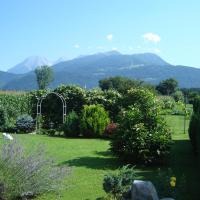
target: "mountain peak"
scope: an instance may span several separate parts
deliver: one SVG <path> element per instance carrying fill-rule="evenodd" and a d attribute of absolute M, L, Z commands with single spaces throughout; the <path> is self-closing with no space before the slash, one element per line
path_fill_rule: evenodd
<path fill-rule="evenodd" d="M 45 57 L 39 56 L 30 56 L 20 63 L 9 69 L 8 72 L 14 73 L 17 74 L 22 74 L 32 71 L 37 67 L 45 65 L 47 65 L 51 66 L 52 64 L 52 63 L 48 61 Z"/>
<path fill-rule="evenodd" d="M 113 55 L 121 55 L 121 53 L 120 52 L 116 50 L 111 50 L 113 51 L 109 51 L 104 53 L 106 55 L 110 55 L 108 56 Z"/>

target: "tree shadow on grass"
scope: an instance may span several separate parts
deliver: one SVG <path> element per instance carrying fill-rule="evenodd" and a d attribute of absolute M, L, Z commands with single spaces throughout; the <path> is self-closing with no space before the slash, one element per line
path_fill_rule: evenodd
<path fill-rule="evenodd" d="M 94 153 L 99 156 L 108 157 L 113 157 L 113 155 L 111 151 L 95 151 Z"/>
<path fill-rule="evenodd" d="M 107 170 L 107 169 L 112 170 L 113 170 L 117 169 L 120 165 L 120 163 L 118 159 L 113 157 L 109 158 L 99 157 L 92 157 L 86 156 L 88 157 L 81 157 L 70 160 L 65 161 L 59 164 L 61 165 L 65 165 L 73 167 L 84 167 L 92 169 Z"/>

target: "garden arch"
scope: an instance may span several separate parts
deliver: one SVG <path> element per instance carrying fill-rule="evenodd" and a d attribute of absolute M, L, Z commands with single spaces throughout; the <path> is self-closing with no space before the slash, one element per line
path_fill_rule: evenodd
<path fill-rule="evenodd" d="M 53 94 L 60 98 L 61 102 L 62 100 L 63 114 L 63 123 L 65 122 L 66 114 L 66 102 L 64 98 L 61 94 L 55 92 L 51 92 L 49 93 L 48 93 L 39 98 L 40 97 L 36 97 L 37 99 L 37 119 L 40 117 L 41 115 L 42 117 L 42 103 L 43 101 L 48 95 Z M 39 127 L 38 120 L 37 120 L 36 121 L 36 131 Z"/>

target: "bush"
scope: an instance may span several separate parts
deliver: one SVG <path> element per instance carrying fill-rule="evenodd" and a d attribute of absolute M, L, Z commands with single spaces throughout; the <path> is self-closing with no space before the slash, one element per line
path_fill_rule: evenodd
<path fill-rule="evenodd" d="M 17 117 L 18 117 L 21 115 L 26 113 L 30 113 L 30 107 L 31 109 L 29 98 L 29 94 L 24 92 L 19 92 L 5 91 L 7 92 L 2 91 L 1 93 L 0 91 L 0 103 L 1 107 L 5 110 L 7 118 L 7 122 L 5 127 L 6 129 L 10 129 L 10 127 L 14 127 L 16 122 Z"/>
<path fill-rule="evenodd" d="M 169 153 L 171 141 L 171 134 L 165 123 L 161 117 L 156 113 L 152 113 L 151 109 L 148 113 L 143 114 L 143 111 L 136 107 L 130 107 L 128 110 L 123 112 L 119 117 L 119 125 L 111 143 L 111 149 L 113 153 L 117 155 L 121 158 L 129 162 L 134 163 L 141 163 L 146 164 L 159 163 L 163 163 Z"/>
<path fill-rule="evenodd" d="M 180 101 L 183 102 L 184 102 L 184 96 L 182 91 L 178 90 L 173 94 L 172 95 L 173 97 L 176 102 Z"/>
<path fill-rule="evenodd" d="M 109 123 L 110 122 L 108 114 L 105 110 L 101 105 L 85 105 L 81 115 L 80 124 L 80 129 L 82 134 L 87 137 L 97 137 L 102 136 L 104 132 L 106 127 Z"/>
<path fill-rule="evenodd" d="M 173 109 L 175 106 L 175 102 L 174 98 L 173 98 L 170 96 L 159 96 L 158 100 L 162 103 L 161 104 L 162 109 Z"/>
<path fill-rule="evenodd" d="M 0 108 L 0 130 L 3 130 L 6 124 L 7 120 L 7 118 L 5 110 L 1 107 Z"/>
<path fill-rule="evenodd" d="M 103 105 L 106 110 L 109 114 L 109 117 L 113 120 L 115 120 L 115 118 L 119 112 L 121 108 L 121 103 L 122 95 L 117 91 L 109 89 L 111 90 L 107 90 L 103 91 L 100 89 L 95 89 L 87 91 L 86 96 L 87 101 L 87 105 L 94 105 L 99 104 Z"/>
<path fill-rule="evenodd" d="M 193 150 L 195 154 L 198 154 L 200 149 L 200 132 L 199 134 L 200 128 L 200 97 L 199 97 L 195 99 L 193 105 L 193 114 L 190 121 L 189 128 L 189 136 L 191 141 L 192 147 L 193 145 Z"/>
<path fill-rule="evenodd" d="M 61 186 L 60 183 L 63 179 L 68 173 L 69 169 L 67 168 L 61 168 L 55 167 L 54 161 L 47 159 L 44 153 L 44 149 L 41 147 L 37 148 L 37 150 L 31 150 L 31 154 L 27 154 L 22 148 L 21 145 L 11 142 L 13 143 L 4 143 L 1 150 L 0 159 L 0 182 L 1 188 L 0 199 L 5 200 L 26 199 L 29 197 L 34 197 L 37 195 L 42 194 L 46 192 L 55 191 L 59 190 Z"/>
<path fill-rule="evenodd" d="M 28 133 L 33 131 L 34 129 L 34 121 L 32 117 L 26 114 L 24 115 L 23 115 L 17 118 L 16 125 L 17 130 L 20 132 Z"/>
<path fill-rule="evenodd" d="M 78 115 L 77 116 L 76 112 L 73 111 L 71 112 L 67 115 L 64 125 L 63 123 L 63 128 L 62 128 L 64 132 L 65 136 L 76 137 L 79 135 L 80 131 L 80 123 Z"/>
<path fill-rule="evenodd" d="M 106 193 L 112 198 L 117 200 L 121 200 L 123 198 L 127 198 L 128 194 L 129 196 L 129 191 L 132 183 L 134 180 L 136 175 L 134 169 L 135 168 L 130 168 L 129 166 L 125 166 L 121 168 L 120 168 L 118 172 L 112 173 L 107 174 L 104 178 L 103 183 L 103 188 Z"/>

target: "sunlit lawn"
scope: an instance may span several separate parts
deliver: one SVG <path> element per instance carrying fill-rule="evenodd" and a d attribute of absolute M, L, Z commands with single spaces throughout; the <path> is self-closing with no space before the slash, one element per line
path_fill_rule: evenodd
<path fill-rule="evenodd" d="M 66 181 L 66 189 L 60 193 L 61 196 L 54 194 L 47 194 L 36 199 L 54 200 L 58 199 L 67 200 L 95 200 L 101 197 L 105 196 L 102 186 L 103 176 L 109 171 L 116 170 L 121 165 L 118 160 L 118 159 L 112 156 L 109 151 L 109 141 L 97 139 L 70 139 L 58 138 L 36 135 L 15 135 L 15 137 L 19 142 L 25 146 L 28 151 L 30 151 L 39 144 L 45 145 L 49 156 L 53 157 L 59 165 L 67 165 L 72 167 L 72 172 L 70 177 Z M 184 174 L 186 178 L 186 190 L 187 195 L 182 196 L 182 200 L 199 200 L 200 192 L 198 183 L 200 179 L 199 169 L 200 165 L 192 155 L 190 143 L 187 134 L 183 134 L 183 116 L 166 116 L 167 122 L 175 133 L 173 136 L 174 144 L 172 148 L 170 162 L 169 166 L 160 168 L 164 170 L 171 167 L 178 180 L 178 177 Z M 136 167 L 138 174 L 138 178 L 154 180 L 157 175 L 157 167 Z M 1 142 L 3 141 L 1 137 Z"/>

